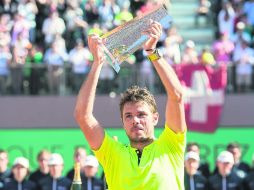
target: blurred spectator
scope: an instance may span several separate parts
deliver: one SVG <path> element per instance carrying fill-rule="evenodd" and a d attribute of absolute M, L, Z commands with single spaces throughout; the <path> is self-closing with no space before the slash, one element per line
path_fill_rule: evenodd
<path fill-rule="evenodd" d="M 45 36 L 45 43 L 47 47 L 50 46 L 51 42 L 52 44 L 54 40 L 56 35 L 58 34 L 62 35 L 66 29 L 65 24 L 63 19 L 59 17 L 59 13 L 56 11 L 52 11 L 49 16 L 43 22 L 42 31 Z"/>
<path fill-rule="evenodd" d="M 95 34 L 99 35 L 100 37 L 103 33 L 102 29 L 101 29 L 99 24 L 98 23 L 94 23 L 90 29 L 88 31 L 88 35 Z"/>
<path fill-rule="evenodd" d="M 61 155 L 57 153 L 52 153 L 49 159 L 48 165 L 49 163 L 49 168 L 50 176 L 44 178 L 39 181 L 39 186 L 37 187 L 41 190 L 55 190 L 59 189 L 64 190 L 69 190 L 71 186 L 71 180 L 70 180 L 67 178 L 62 176 L 62 173 L 64 165 L 64 161 Z"/>
<path fill-rule="evenodd" d="M 60 17 L 62 18 L 64 13 L 66 10 L 66 5 L 67 1 L 65 0 L 48 0 L 48 2 L 50 5 L 50 10 L 52 11 L 56 11 L 58 12 Z M 75 1 L 77 0 L 72 0 Z"/>
<path fill-rule="evenodd" d="M 78 163 L 76 162 L 80 163 L 80 169 L 83 170 L 84 165 L 86 157 L 86 149 L 81 147 L 77 147 L 74 152 L 74 157 L 73 155 L 74 163 Z M 67 173 L 66 177 L 72 181 L 74 177 L 74 168 L 73 168 Z M 81 176 L 85 175 L 83 173 L 83 172 L 80 172 Z"/>
<path fill-rule="evenodd" d="M 234 31 L 234 25 L 235 13 L 231 3 L 227 1 L 226 1 L 224 2 L 223 3 L 223 8 L 219 13 L 218 17 L 218 21 L 219 33 L 227 33 L 230 39 L 233 35 Z"/>
<path fill-rule="evenodd" d="M 12 56 L 9 50 L 9 47 L 7 46 L 3 46 L 1 43 L 0 46 L 0 95 L 5 95 L 7 91 L 7 82 L 9 74 L 9 67 Z"/>
<path fill-rule="evenodd" d="M 4 190 L 37 190 L 36 188 L 36 184 L 33 182 L 26 179 L 26 178 L 29 174 L 29 160 L 23 157 L 17 157 L 14 162 L 13 165 L 12 169 L 13 175 L 13 179 L 5 185 Z"/>
<path fill-rule="evenodd" d="M 163 53 L 165 58 L 169 64 L 178 64 L 181 62 L 181 58 L 180 45 L 181 44 L 183 39 L 182 38 L 178 32 L 176 28 L 174 26 L 169 29 L 168 28 L 167 34 L 167 38 L 165 39 L 164 46 L 162 49 Z"/>
<path fill-rule="evenodd" d="M 35 46 L 33 46 L 33 47 L 29 49 L 28 54 L 26 60 L 26 66 L 28 66 L 29 67 L 24 70 L 28 72 L 28 79 L 27 79 L 29 83 L 29 91 L 31 95 L 38 95 L 43 85 L 43 83 L 46 83 L 43 80 L 45 76 L 45 66 L 41 64 L 43 64 L 43 54 L 39 47 Z M 45 84 L 44 85 L 45 87 Z"/>
<path fill-rule="evenodd" d="M 73 73 L 72 82 L 72 87 L 74 92 L 77 93 L 79 90 L 82 84 L 82 82 L 86 76 L 90 68 L 90 61 L 92 57 L 87 47 L 84 47 L 82 40 L 77 40 L 76 42 L 76 46 L 70 51 L 69 56 L 69 60 L 72 65 L 72 75 Z"/>
<path fill-rule="evenodd" d="M 246 30 L 246 26 L 244 22 L 238 22 L 236 25 L 236 31 L 234 35 L 233 36 L 232 41 L 234 42 L 235 46 L 239 46 L 240 45 L 242 40 L 247 39 L 247 41 L 251 41 L 251 37 L 250 33 Z"/>
<path fill-rule="evenodd" d="M 198 62 L 198 55 L 196 50 L 195 49 L 195 43 L 193 41 L 189 40 L 187 42 L 186 40 L 185 46 L 184 53 L 183 51 L 181 62 L 183 64 L 197 64 Z"/>
<path fill-rule="evenodd" d="M 105 63 L 105 65 L 104 63 L 99 77 L 100 81 L 99 86 L 100 92 L 106 94 L 104 93 L 109 93 L 111 88 L 112 90 L 114 85 L 114 81 L 113 79 L 115 78 L 115 74 L 112 66 L 109 65 L 109 63 Z"/>
<path fill-rule="evenodd" d="M 199 164 L 200 159 L 198 153 L 191 151 L 190 151 L 186 153 L 185 158 L 185 179 L 184 177 L 185 190 L 206 190 L 208 189 L 208 185 L 207 180 L 198 170 Z"/>
<path fill-rule="evenodd" d="M 141 9 L 142 6 L 144 6 L 145 2 L 144 0 L 130 0 L 129 4 L 130 2 L 130 11 L 135 15 L 133 16 L 137 16 L 137 12 Z"/>
<path fill-rule="evenodd" d="M 218 19 L 215 18 L 217 18 L 219 13 L 222 8 L 222 4 L 223 4 L 221 0 L 213 0 L 211 1 L 211 5 L 210 9 L 213 16 L 213 20 L 212 22 L 217 28 L 218 26 Z"/>
<path fill-rule="evenodd" d="M 25 18 L 25 13 L 21 11 L 17 13 L 16 13 L 14 17 L 14 21 L 13 25 L 11 38 L 12 42 L 12 46 L 15 45 L 15 44 L 19 37 L 22 38 L 22 41 L 29 41 L 29 24 Z"/>
<path fill-rule="evenodd" d="M 254 50 L 248 46 L 249 41 L 246 41 L 249 39 L 244 39 L 242 40 L 241 41 L 241 45 L 238 45 L 235 49 L 233 55 L 233 60 L 236 65 L 236 77 L 237 91 L 240 92 L 244 92 L 249 91 L 252 83 L 252 65 L 254 62 Z"/>
<path fill-rule="evenodd" d="M 0 45 L 3 46 L 10 47 L 11 41 L 11 34 L 10 36 L 11 32 L 13 23 L 10 16 L 7 14 L 3 14 L 1 15 L 0 13 Z"/>
<path fill-rule="evenodd" d="M 88 26 L 87 22 L 83 20 L 84 15 L 82 10 L 79 6 L 78 1 L 68 1 L 66 12 L 65 11 L 64 17 L 66 21 L 66 31 L 67 29 L 66 35 L 67 49 L 69 50 L 74 48 L 76 40 L 78 39 L 82 39 L 84 41 L 86 36 L 85 35 L 85 30 L 86 30 Z"/>
<path fill-rule="evenodd" d="M 14 94 L 20 94 L 22 93 L 23 85 L 23 78 L 24 80 L 23 69 L 25 64 L 26 58 L 28 54 L 28 49 L 31 45 L 28 40 L 29 39 L 23 38 L 22 32 L 17 35 L 17 39 L 13 46 L 13 61 L 11 64 L 11 72 L 12 90 Z"/>
<path fill-rule="evenodd" d="M 146 13 L 149 12 L 155 8 L 156 6 L 161 5 L 161 2 L 157 0 L 146 0 L 144 5 L 140 8 L 140 11 L 138 11 L 138 14 L 142 13 Z"/>
<path fill-rule="evenodd" d="M 246 14 L 242 14 L 240 18 L 239 22 L 243 22 L 245 25 L 245 26 L 244 30 L 251 35 L 252 39 L 253 37 L 253 27 L 249 22 L 247 18 L 247 15 Z M 236 25 L 238 23 L 237 21 Z"/>
<path fill-rule="evenodd" d="M 244 180 L 243 184 L 244 186 L 244 190 L 254 190 L 254 170 L 252 170 L 247 176 Z M 254 168 L 254 155 L 253 153 L 252 160 L 253 166 Z"/>
<path fill-rule="evenodd" d="M 209 190 L 222 190 L 226 189 L 231 190 L 242 190 L 242 179 L 234 172 L 232 170 L 234 163 L 234 159 L 232 153 L 231 153 L 227 151 L 223 151 L 218 155 L 217 160 L 218 173 L 215 174 L 209 178 Z"/>
<path fill-rule="evenodd" d="M 24 17 L 27 22 L 29 33 L 29 40 L 32 44 L 33 43 L 35 42 L 36 34 L 36 24 L 35 19 L 36 15 L 38 12 L 37 6 L 35 0 L 20 0 L 19 3 L 18 8 L 18 12 L 22 12 L 24 15 Z"/>
<path fill-rule="evenodd" d="M 39 46 L 43 46 L 44 44 L 44 37 L 42 30 L 43 23 L 46 18 L 47 18 L 50 13 L 50 8 L 49 1 L 45 0 L 36 0 L 36 4 L 38 9 L 38 14 L 37 12 L 35 20 L 36 22 L 36 42 Z"/>
<path fill-rule="evenodd" d="M 67 53 L 66 43 L 64 38 L 63 38 L 61 34 L 57 33 L 54 37 L 52 44 L 53 42 L 56 46 L 59 52 L 63 53 Z"/>
<path fill-rule="evenodd" d="M 9 182 L 10 182 L 12 178 L 12 174 L 10 169 L 8 169 L 8 164 L 9 160 L 8 158 L 8 154 L 5 150 L 1 149 L 0 150 L 0 190 L 3 190 L 4 189 L 4 185 Z"/>
<path fill-rule="evenodd" d="M 28 52 L 25 60 L 25 63 L 22 70 L 23 70 L 23 75 L 22 94 L 26 94 L 27 96 L 30 92 L 30 86 L 31 70 L 32 70 L 31 65 L 32 67 L 30 59 L 32 52 L 32 45 L 30 44 L 27 49 Z"/>
<path fill-rule="evenodd" d="M 247 16 L 248 23 L 253 26 L 254 26 L 254 0 L 248 0 L 250 1 L 245 1 L 243 7 L 243 11 Z"/>
<path fill-rule="evenodd" d="M 198 0 L 198 5 L 199 3 L 197 10 L 196 9 L 195 20 L 195 25 L 198 26 L 199 24 L 199 17 L 205 17 L 206 19 L 206 23 L 208 24 L 210 19 L 211 19 L 210 11 L 211 3 L 209 0 Z"/>
<path fill-rule="evenodd" d="M 97 171 L 98 173 L 98 168 L 99 164 L 98 161 L 95 156 L 91 155 L 88 155 L 85 160 L 84 164 L 84 168 L 83 168 L 85 176 L 81 179 L 82 181 L 82 189 L 84 190 L 88 189 L 87 190 L 91 189 L 90 190 L 94 189 L 98 190 L 102 190 L 104 189 L 104 185 L 102 180 L 96 177 Z"/>
<path fill-rule="evenodd" d="M 242 9 L 242 4 L 244 3 L 240 2 L 237 2 L 239 3 L 232 3 L 232 5 L 234 9 L 235 13 L 234 26 L 234 33 L 236 30 L 236 26 L 238 22 L 243 22 L 244 15 L 246 18 L 246 14 L 245 16 Z M 241 1 L 243 0 L 239 0 Z"/>
<path fill-rule="evenodd" d="M 17 11 L 17 7 L 18 5 L 16 1 L 10 0 L 1 0 L 0 3 L 0 13 L 2 13 L 10 15 L 13 17 L 13 16 Z"/>
<path fill-rule="evenodd" d="M 227 145 L 227 151 L 231 152 L 234 158 L 234 165 L 233 169 L 237 171 L 240 176 L 245 177 L 250 171 L 250 166 L 246 163 L 242 161 L 241 162 L 241 158 L 242 154 L 240 145 L 237 143 L 231 143 Z"/>
<path fill-rule="evenodd" d="M 132 55 L 126 59 L 121 65 L 121 69 L 117 76 L 118 87 L 118 91 L 120 92 L 124 91 L 124 89 L 128 88 L 130 85 L 134 83 L 135 75 L 136 63 L 135 65 L 136 59 L 134 55 Z"/>
<path fill-rule="evenodd" d="M 94 0 L 87 0 L 86 5 L 85 3 L 84 11 L 85 19 L 89 25 L 91 25 L 97 22 L 99 18 L 99 15 L 98 6 L 96 5 L 96 1 Z"/>
<path fill-rule="evenodd" d="M 50 156 L 50 152 L 46 150 L 42 150 L 38 153 L 37 157 L 37 161 L 39 165 L 39 168 L 35 171 L 29 176 L 29 180 L 33 181 L 35 183 L 38 185 L 38 182 L 42 179 L 49 176 L 49 168 L 48 163 Z"/>
<path fill-rule="evenodd" d="M 231 60 L 231 56 L 233 52 L 234 48 L 234 46 L 233 42 L 230 41 L 228 33 L 225 32 L 220 34 L 220 39 L 215 41 L 213 44 L 213 48 L 212 49 L 217 64 L 229 64 Z"/>
<path fill-rule="evenodd" d="M 199 62 L 204 65 L 215 65 L 216 63 L 213 55 L 210 49 L 208 48 L 210 47 L 207 47 L 203 48 L 200 56 L 200 60 Z"/>
<path fill-rule="evenodd" d="M 98 11 L 99 15 L 100 23 L 102 23 L 102 27 L 109 29 L 113 28 L 113 23 L 115 15 L 119 13 L 120 12 L 120 8 L 119 7 L 115 2 L 115 0 L 103 0 L 101 5 L 99 6 Z"/>
<path fill-rule="evenodd" d="M 68 57 L 67 53 L 58 48 L 56 43 L 51 44 L 51 48 L 47 49 L 44 58 L 44 60 L 47 65 L 48 71 L 48 82 L 50 94 L 59 94 L 60 92 L 60 85 L 64 85 L 63 77 L 64 71 L 64 63 L 67 59 Z"/>
<path fill-rule="evenodd" d="M 198 170 L 204 177 L 208 178 L 210 175 L 209 165 L 208 163 L 201 160 L 201 163 L 199 160 L 199 165 Z M 200 154 L 200 148 L 198 144 L 194 142 L 190 142 L 192 143 L 188 143 L 186 149 L 187 152 L 196 152 L 199 156 Z"/>
<path fill-rule="evenodd" d="M 117 26 L 129 21 L 132 19 L 133 19 L 133 15 L 132 14 L 129 10 L 129 5 L 125 5 L 124 8 L 123 6 L 119 13 L 115 15 L 114 22 L 115 25 Z"/>

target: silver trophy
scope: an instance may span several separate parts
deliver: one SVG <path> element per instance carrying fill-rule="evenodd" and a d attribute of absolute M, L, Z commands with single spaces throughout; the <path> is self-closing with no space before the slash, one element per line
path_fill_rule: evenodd
<path fill-rule="evenodd" d="M 106 56 L 106 60 L 114 69 L 118 73 L 120 69 L 120 64 L 128 58 L 132 54 L 142 46 L 148 39 L 147 35 L 141 33 L 148 28 L 149 24 L 149 20 L 151 19 L 160 23 L 163 27 L 168 26 L 171 22 L 171 18 L 168 14 L 168 12 L 165 6 L 161 6 L 156 8 L 150 12 L 138 17 L 136 17 L 130 21 L 125 23 L 121 25 L 109 32 L 103 35 L 102 38 L 106 38 L 103 49 Z"/>

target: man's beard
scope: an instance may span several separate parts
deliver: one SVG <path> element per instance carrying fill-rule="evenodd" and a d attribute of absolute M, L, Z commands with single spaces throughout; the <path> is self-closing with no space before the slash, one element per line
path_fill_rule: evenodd
<path fill-rule="evenodd" d="M 133 138 L 129 136 L 128 137 L 130 142 L 133 143 L 137 144 L 138 143 L 146 143 L 151 141 L 151 138 L 145 137 L 141 137 Z"/>

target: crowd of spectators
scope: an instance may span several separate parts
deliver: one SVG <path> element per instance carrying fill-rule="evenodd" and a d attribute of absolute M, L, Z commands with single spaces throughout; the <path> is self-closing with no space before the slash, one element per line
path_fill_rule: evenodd
<path fill-rule="evenodd" d="M 15 95 L 28 94 L 32 95 L 43 94 L 76 94 L 82 82 L 89 70 L 93 59 L 87 47 L 86 40 L 87 35 L 94 33 L 101 35 L 136 16 L 146 12 L 156 6 L 170 1 L 159 0 L 123 0 L 46 0 L 1 0 L 0 5 L 0 95 L 11 94 Z M 198 53 L 194 41 L 183 39 L 174 25 L 164 28 L 164 32 L 160 40 L 159 47 L 162 51 L 169 64 L 201 64 L 218 65 L 225 64 L 229 66 L 230 83 L 228 87 L 231 91 L 244 92 L 253 90 L 253 66 L 254 60 L 253 39 L 253 24 L 254 4 L 253 0 L 246 1 L 240 0 L 223 1 L 207 0 L 199 0 L 199 7 L 196 12 L 195 22 L 198 26 L 198 16 L 206 16 L 209 23 L 215 16 L 218 27 L 218 39 Z M 100 77 L 99 93 L 120 92 L 131 84 L 137 84 L 148 87 L 153 93 L 159 93 L 163 91 L 151 64 L 145 57 L 145 52 L 138 51 L 121 65 L 120 73 L 116 74 L 110 66 L 105 64 Z"/>
<path fill-rule="evenodd" d="M 185 157 L 185 190 L 196 190 L 194 189 L 202 190 L 254 190 L 254 177 L 253 179 L 254 172 L 254 154 L 252 160 L 252 166 L 249 165 L 241 160 L 242 154 L 241 148 L 239 144 L 234 142 L 227 145 L 226 150 L 221 151 L 217 156 L 216 160 L 215 169 L 211 170 L 208 163 L 201 158 L 200 153 L 200 147 L 196 142 L 187 144 L 186 152 Z"/>
<path fill-rule="evenodd" d="M 71 169 L 65 176 L 63 173 L 64 163 L 64 159 L 62 155 L 58 153 L 51 153 L 46 150 L 42 150 L 39 152 L 37 157 L 38 167 L 35 171 L 30 172 L 29 160 L 22 156 L 17 157 L 14 161 L 11 168 L 12 169 L 8 168 L 8 153 L 4 150 L 0 150 L 0 190 L 17 190 L 15 189 L 24 190 L 69 190 L 71 186 L 74 175 L 74 169 Z M 95 156 L 86 154 L 86 150 L 81 147 L 77 147 L 74 152 L 74 163 L 80 163 L 80 170 L 82 185 L 82 190 L 91 189 L 104 190 L 104 180 L 96 176 L 98 170 L 99 164 Z"/>
<path fill-rule="evenodd" d="M 226 150 L 221 151 L 217 156 L 215 163 L 215 167 L 211 168 L 210 163 L 202 159 L 203 158 L 199 144 L 191 142 L 187 144 L 185 156 L 185 175 L 184 182 L 186 190 L 254 190 L 254 154 L 250 165 L 242 161 L 242 153 L 241 146 L 235 142 L 227 144 Z M 72 168 L 65 174 L 63 174 L 64 158 L 60 153 L 52 153 L 46 150 L 42 150 L 38 153 L 37 158 L 38 167 L 33 171 L 30 170 L 28 159 L 22 156 L 15 158 L 13 163 L 9 163 L 8 152 L 1 149 L 0 152 L 0 190 L 12 190 L 16 189 L 37 190 L 55 189 L 69 190 L 74 176 L 74 169 Z M 104 173 L 100 174 L 98 171 L 99 164 L 96 158 L 92 155 L 87 155 L 87 150 L 82 147 L 77 147 L 74 152 L 73 157 L 73 163 L 80 163 L 80 171 L 82 183 L 82 189 L 90 189 L 103 190 L 108 188 L 105 180 Z"/>

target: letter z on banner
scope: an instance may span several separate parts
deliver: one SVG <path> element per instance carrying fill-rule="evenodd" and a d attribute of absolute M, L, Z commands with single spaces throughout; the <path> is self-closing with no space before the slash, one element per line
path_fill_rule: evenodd
<path fill-rule="evenodd" d="M 219 123 L 223 105 L 224 103 L 224 93 L 227 81 L 227 70 L 226 65 L 223 65 L 215 67 L 200 65 L 189 65 L 179 65 L 175 66 L 176 72 L 181 82 L 184 87 L 184 91 L 185 97 L 184 96 L 185 105 L 186 123 L 187 121 L 188 130 L 194 131 L 205 132 L 214 132 L 216 129 Z"/>

